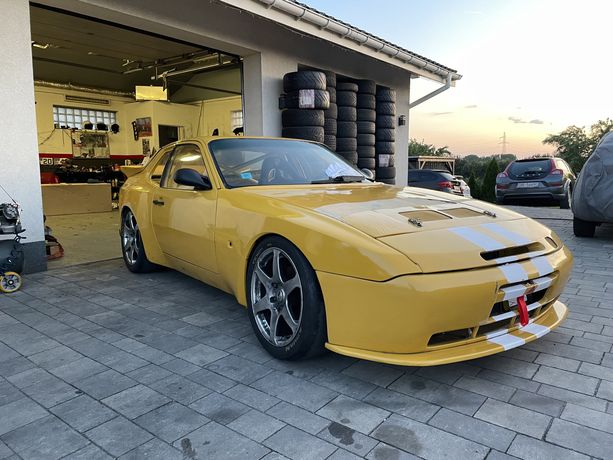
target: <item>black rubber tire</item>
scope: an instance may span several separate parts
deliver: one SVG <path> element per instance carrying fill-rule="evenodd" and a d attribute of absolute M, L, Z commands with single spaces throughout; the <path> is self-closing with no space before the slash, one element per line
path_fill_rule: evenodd
<path fill-rule="evenodd" d="M 566 193 L 564 197 L 561 199 L 559 203 L 560 209 L 570 209 L 571 207 L 572 196 L 570 187 L 568 188 Z"/>
<path fill-rule="evenodd" d="M 325 74 L 326 78 L 326 88 L 336 88 L 337 84 L 337 80 L 336 73 L 331 71 L 325 70 L 321 70 L 321 72 Z"/>
<path fill-rule="evenodd" d="M 325 90 L 321 90 L 305 89 L 303 90 L 297 91 L 286 94 L 283 99 L 285 108 L 319 109 L 328 109 L 330 106 L 330 94 Z M 300 91 L 314 91 L 313 98 L 314 99 L 313 103 L 306 107 L 300 107 Z"/>
<path fill-rule="evenodd" d="M 336 153 L 340 155 L 346 160 L 350 163 L 354 165 L 357 164 L 358 158 L 358 154 L 354 151 L 337 151 Z"/>
<path fill-rule="evenodd" d="M 356 107 L 357 101 L 357 93 L 349 91 L 345 91 L 337 90 L 336 97 L 336 102 L 339 107 L 343 106 L 348 107 Z"/>
<path fill-rule="evenodd" d="M 394 179 L 396 176 L 396 168 L 394 167 L 380 167 L 375 169 L 376 180 L 385 179 Z"/>
<path fill-rule="evenodd" d="M 352 152 L 356 152 L 357 156 L 357 139 L 354 137 L 337 137 L 337 151 L 341 151 L 343 152 L 347 151 Z"/>
<path fill-rule="evenodd" d="M 395 142 L 377 141 L 375 143 L 375 150 L 377 154 L 394 154 L 395 152 Z"/>
<path fill-rule="evenodd" d="M 359 157 L 358 155 L 357 166 L 360 168 L 364 168 L 374 170 L 376 166 L 376 163 L 375 158 L 369 158 Z"/>
<path fill-rule="evenodd" d="M 337 121 L 337 137 L 344 138 L 356 138 L 357 134 L 357 127 L 356 122 L 348 121 Z"/>
<path fill-rule="evenodd" d="M 368 94 L 362 94 L 358 93 L 357 96 L 357 101 L 356 106 L 357 108 L 375 110 L 376 107 L 376 103 L 375 96 Z"/>
<path fill-rule="evenodd" d="M 382 167 L 390 167 L 395 165 L 395 156 L 390 154 L 384 154 L 382 155 L 376 155 L 375 158 L 376 162 L 376 166 L 377 168 Z"/>
<path fill-rule="evenodd" d="M 385 102 L 379 101 L 376 105 L 376 114 L 379 115 L 386 115 L 395 116 L 396 114 L 396 104 L 391 102 Z"/>
<path fill-rule="evenodd" d="M 348 91 L 356 93 L 358 92 L 358 85 L 354 83 L 350 82 L 341 82 L 337 81 L 337 83 L 336 87 L 338 91 Z"/>
<path fill-rule="evenodd" d="M 140 230 L 136 230 L 137 237 L 136 237 L 138 254 L 135 263 L 130 263 L 125 252 L 122 235 L 126 224 L 125 220 L 129 212 L 133 217 L 137 228 L 138 226 L 136 219 L 132 212 L 129 208 L 124 208 L 121 219 L 120 230 L 120 240 L 122 251 L 122 256 L 125 264 L 129 271 L 136 273 L 148 273 L 154 271 L 159 268 L 159 266 L 149 261 L 146 255 L 145 249 L 140 234 Z"/>
<path fill-rule="evenodd" d="M 329 87 L 325 90 L 330 94 L 330 102 L 332 103 L 336 103 L 337 101 L 337 96 L 336 89 L 332 87 Z"/>
<path fill-rule="evenodd" d="M 360 121 L 371 122 L 375 122 L 376 120 L 376 112 L 375 110 L 367 109 L 357 109 L 357 120 Z"/>
<path fill-rule="evenodd" d="M 323 72 L 308 70 L 304 70 L 302 71 L 292 72 L 284 75 L 283 80 L 283 89 L 285 93 L 289 93 L 303 89 L 307 89 L 326 90 L 326 76 Z"/>
<path fill-rule="evenodd" d="M 351 107 L 339 106 L 338 109 L 338 113 L 337 120 L 340 121 L 348 121 L 355 122 L 357 117 L 357 112 L 355 108 Z"/>
<path fill-rule="evenodd" d="M 375 135 L 377 141 L 392 142 L 396 141 L 395 140 L 395 129 L 382 128 L 378 128 Z"/>
<path fill-rule="evenodd" d="M 362 145 L 358 145 L 356 150 L 360 158 L 374 158 L 376 153 L 375 151 L 375 147 L 373 146 Z"/>
<path fill-rule="evenodd" d="M 282 112 L 282 126 L 285 127 L 314 126 L 324 126 L 324 110 L 295 109 L 288 109 L 283 111 Z"/>
<path fill-rule="evenodd" d="M 592 222 L 585 221 L 574 216 L 573 221 L 573 227 L 574 235 L 578 237 L 587 237 L 591 238 L 595 236 L 596 223 Z"/>
<path fill-rule="evenodd" d="M 376 95 L 376 100 L 382 102 L 396 102 L 396 94 L 395 90 L 382 86 L 377 86 Z"/>
<path fill-rule="evenodd" d="M 358 134 L 357 135 L 357 144 L 363 146 L 374 146 L 375 144 L 375 135 L 373 134 L 366 134 L 360 133 Z"/>
<path fill-rule="evenodd" d="M 245 283 L 247 293 L 251 292 L 250 283 L 258 256 L 268 248 L 275 247 L 284 251 L 292 260 L 300 277 L 302 287 L 303 307 L 302 316 L 297 334 L 293 341 L 286 346 L 278 347 L 267 341 L 265 337 L 261 335 L 253 312 L 251 296 L 247 294 L 248 315 L 255 334 L 263 348 L 275 358 L 285 360 L 293 360 L 316 356 L 325 352 L 324 345 L 327 339 L 327 328 L 324 301 L 316 275 L 308 260 L 290 241 L 278 236 L 270 236 L 261 241 L 254 250 L 250 258 Z"/>
<path fill-rule="evenodd" d="M 504 201 L 504 197 L 496 197 L 495 200 L 496 200 L 496 204 L 501 205 L 503 205 L 505 200 Z"/>
<path fill-rule="evenodd" d="M 374 95 L 376 94 L 376 83 L 372 80 L 365 80 L 361 79 L 355 81 L 358 87 L 358 93 Z"/>
<path fill-rule="evenodd" d="M 337 139 L 335 135 L 325 135 L 324 138 L 324 144 L 329 147 L 330 150 L 335 151 L 337 146 L 336 139 Z"/>
<path fill-rule="evenodd" d="M 388 128 L 392 129 L 396 127 L 396 120 L 394 116 L 384 115 L 377 115 L 376 120 L 376 125 L 377 129 L 382 128 Z"/>
<path fill-rule="evenodd" d="M 358 134 L 375 134 L 376 129 L 376 125 L 374 122 L 368 121 L 360 121 L 359 118 L 356 124 Z"/>
<path fill-rule="evenodd" d="M 324 111 L 324 114 L 325 118 L 333 119 L 337 119 L 338 115 L 338 108 L 336 103 L 330 103 L 329 107 L 328 109 Z"/>
<path fill-rule="evenodd" d="M 332 118 L 325 118 L 324 121 L 324 131 L 326 135 L 334 135 L 334 137 L 337 133 L 337 120 Z"/>
<path fill-rule="evenodd" d="M 282 128 L 282 137 L 299 139 L 310 140 L 322 143 L 324 142 L 324 130 L 323 126 L 319 127 L 309 126 L 304 126 L 300 127 L 286 127 Z"/>
<path fill-rule="evenodd" d="M 392 179 L 375 179 L 379 182 L 390 185 L 395 185 L 395 178 L 390 178 Z M 376 175 L 376 172 L 375 173 Z"/>

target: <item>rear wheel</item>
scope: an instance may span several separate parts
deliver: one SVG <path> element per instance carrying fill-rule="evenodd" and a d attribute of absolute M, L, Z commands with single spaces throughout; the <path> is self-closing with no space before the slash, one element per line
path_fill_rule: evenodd
<path fill-rule="evenodd" d="M 0 276 L 0 291 L 6 293 L 11 293 L 15 292 L 21 288 L 22 284 L 22 278 L 18 273 L 14 272 L 6 272 Z"/>
<path fill-rule="evenodd" d="M 570 188 L 570 186 L 562 199 L 560 201 L 559 205 L 561 209 L 571 209 L 572 192 Z"/>
<path fill-rule="evenodd" d="M 131 272 L 138 273 L 146 273 L 154 270 L 157 266 L 148 260 L 145 251 L 137 221 L 132 211 L 128 209 L 123 214 L 120 233 L 121 235 L 122 255 L 126 266 Z"/>
<path fill-rule="evenodd" d="M 264 239 L 255 249 L 249 263 L 246 282 L 249 317 L 256 336 L 263 347 L 275 358 L 289 360 L 313 356 L 323 352 L 326 339 L 326 324 L 323 298 L 314 271 L 305 257 L 294 245 L 280 237 L 275 236 Z"/>
<path fill-rule="evenodd" d="M 574 216 L 573 223 L 573 228 L 575 236 L 580 237 L 594 237 L 595 233 L 596 223 L 582 220 Z"/>

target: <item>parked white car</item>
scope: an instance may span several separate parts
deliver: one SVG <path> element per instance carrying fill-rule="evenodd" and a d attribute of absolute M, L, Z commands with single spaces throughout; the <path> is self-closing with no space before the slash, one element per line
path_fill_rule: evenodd
<path fill-rule="evenodd" d="M 455 178 L 460 181 L 460 186 L 462 193 L 465 197 L 471 197 L 471 192 L 470 188 L 461 175 L 456 175 Z"/>

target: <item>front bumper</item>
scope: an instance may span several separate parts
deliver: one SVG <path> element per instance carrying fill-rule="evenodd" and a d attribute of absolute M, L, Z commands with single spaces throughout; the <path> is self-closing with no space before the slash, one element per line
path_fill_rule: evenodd
<path fill-rule="evenodd" d="M 477 358 L 510 349 L 536 339 L 558 326 L 567 315 L 567 307 L 558 300 L 570 273 L 573 255 L 563 246 L 551 254 L 521 261 L 478 269 L 442 273 L 401 276 L 385 282 L 375 282 L 321 272 L 317 273 L 325 300 L 328 330 L 327 348 L 338 353 L 369 360 L 401 365 L 424 366 L 443 364 Z M 509 306 L 508 301 L 524 294 L 532 294 L 536 289 L 538 296 L 530 300 L 530 323 L 524 327 L 519 326 L 514 308 L 503 311 L 501 305 Z M 466 335 L 458 339 L 452 334 L 460 331 Z M 455 338 L 442 340 L 434 339 L 441 336 Z"/>

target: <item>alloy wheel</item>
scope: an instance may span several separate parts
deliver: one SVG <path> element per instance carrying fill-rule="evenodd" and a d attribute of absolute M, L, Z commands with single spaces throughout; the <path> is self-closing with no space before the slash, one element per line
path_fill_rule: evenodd
<path fill-rule="evenodd" d="M 122 248 L 126 259 L 130 265 L 133 265 L 137 262 L 139 253 L 140 233 L 136 219 L 131 211 L 127 211 L 124 216 L 122 230 Z"/>

